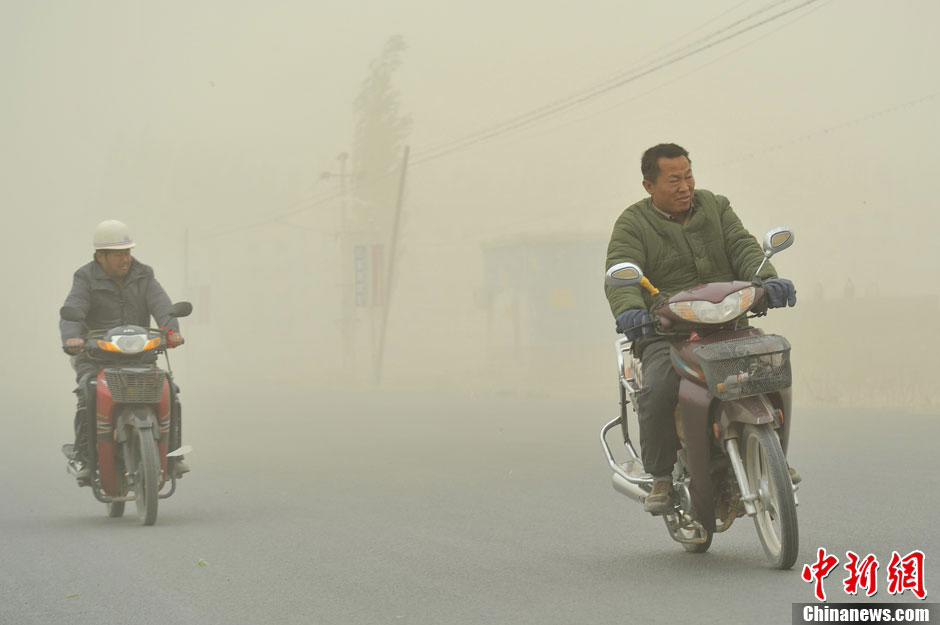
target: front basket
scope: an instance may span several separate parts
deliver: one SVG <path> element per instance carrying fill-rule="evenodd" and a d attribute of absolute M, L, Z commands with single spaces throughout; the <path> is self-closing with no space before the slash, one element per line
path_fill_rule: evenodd
<path fill-rule="evenodd" d="M 791 345 L 784 337 L 776 335 L 761 335 L 697 346 L 693 352 L 703 369 L 709 389 L 714 396 L 724 401 L 776 391 L 792 386 L 792 379 L 789 355 Z"/>

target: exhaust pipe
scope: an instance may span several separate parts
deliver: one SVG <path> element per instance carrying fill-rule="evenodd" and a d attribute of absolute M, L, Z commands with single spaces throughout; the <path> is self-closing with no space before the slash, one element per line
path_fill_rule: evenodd
<path fill-rule="evenodd" d="M 645 475 L 641 476 L 631 475 L 614 458 L 606 439 L 607 433 L 614 427 L 620 424 L 623 418 L 621 417 L 606 424 L 601 432 L 600 438 L 609 466 L 613 470 L 612 485 L 615 490 L 640 503 L 644 503 L 648 492 L 642 486 L 652 487 L 652 477 Z M 627 465 L 633 466 L 640 461 L 631 444 L 627 443 L 625 449 L 629 457 Z"/>
<path fill-rule="evenodd" d="M 612 476 L 612 484 L 614 489 L 620 493 L 640 503 L 644 503 L 647 493 L 639 486 L 626 480 L 622 475 L 615 473 Z"/>

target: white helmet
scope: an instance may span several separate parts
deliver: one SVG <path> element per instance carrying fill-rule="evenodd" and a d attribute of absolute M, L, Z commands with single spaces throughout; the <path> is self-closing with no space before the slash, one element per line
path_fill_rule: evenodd
<path fill-rule="evenodd" d="M 95 250 L 120 250 L 133 248 L 136 245 L 131 237 L 128 227 L 122 222 L 115 220 L 105 220 L 98 224 L 95 230 L 93 241 Z"/>

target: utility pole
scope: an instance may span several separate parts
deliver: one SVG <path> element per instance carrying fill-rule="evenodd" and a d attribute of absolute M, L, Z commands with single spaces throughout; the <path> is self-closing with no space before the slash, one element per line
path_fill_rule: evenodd
<path fill-rule="evenodd" d="M 380 330 L 378 349 L 376 354 L 374 375 L 376 385 L 381 383 L 384 361 L 384 349 L 387 332 L 389 313 L 392 301 L 395 263 L 400 226 L 400 219 L 403 201 L 410 150 L 410 146 L 405 146 L 402 161 L 390 247 L 386 283 L 386 294 L 384 303 L 383 320 Z"/>
<path fill-rule="evenodd" d="M 339 163 L 339 174 L 326 171 L 321 173 L 320 179 L 339 178 L 340 193 L 341 197 L 339 227 L 337 235 L 337 245 L 339 260 L 339 280 L 341 312 L 339 321 L 342 340 L 342 357 L 344 377 L 348 380 L 354 379 L 356 366 L 356 343 L 355 336 L 357 320 L 355 299 L 353 293 L 355 285 L 354 279 L 355 265 L 353 257 L 352 230 L 352 220 L 349 212 L 347 170 L 348 152 L 342 152 L 336 156 Z"/>

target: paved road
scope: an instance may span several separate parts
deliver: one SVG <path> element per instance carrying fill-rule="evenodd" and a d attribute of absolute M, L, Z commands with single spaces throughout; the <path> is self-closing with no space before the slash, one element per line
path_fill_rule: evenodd
<path fill-rule="evenodd" d="M 884 566 L 891 551 L 926 550 L 928 592 L 937 578 L 938 448 L 939 416 L 880 415 L 804 410 L 794 422 L 793 460 L 805 477 L 800 506 L 801 556 L 793 572 L 768 570 L 751 522 L 741 520 L 702 556 L 687 554 L 669 539 L 661 522 L 612 490 L 596 438 L 598 429 L 616 410 L 615 402 L 401 394 L 308 397 L 298 392 L 278 392 L 275 410 L 258 398 L 212 404 L 224 394 L 192 391 L 187 398 L 187 440 L 197 448 L 190 458 L 194 469 L 172 499 L 162 501 L 156 527 L 138 527 L 129 503 L 127 519 L 108 519 L 88 490 L 74 488 L 57 453 L 64 425 L 33 408 L 9 408 L 0 445 L 4 484 L 0 528 L 0 624 L 134 624 L 485 623 L 790 623 L 790 603 L 811 601 L 811 588 L 799 579 L 798 569 L 821 544 L 839 555 L 848 549 L 880 556 Z M 826 588 L 841 601 L 841 570 L 830 578 Z"/>

